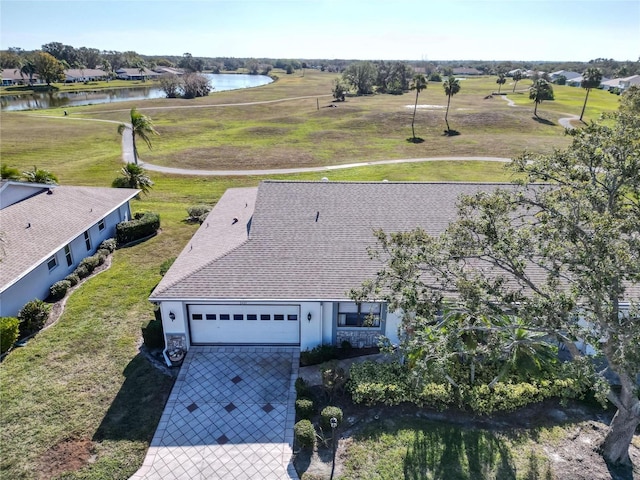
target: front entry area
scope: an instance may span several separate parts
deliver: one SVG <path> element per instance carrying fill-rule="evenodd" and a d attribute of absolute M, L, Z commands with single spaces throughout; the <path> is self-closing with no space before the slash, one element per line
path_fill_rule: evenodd
<path fill-rule="evenodd" d="M 191 304 L 187 306 L 191 341 L 193 345 L 257 344 L 262 345 L 300 345 L 300 305 L 246 305 L 214 304 Z"/>

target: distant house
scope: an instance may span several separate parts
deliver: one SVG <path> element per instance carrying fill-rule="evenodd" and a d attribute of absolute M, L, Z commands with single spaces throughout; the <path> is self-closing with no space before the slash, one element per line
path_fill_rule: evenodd
<path fill-rule="evenodd" d="M 581 86 L 584 79 L 582 75 L 580 76 L 567 81 L 566 85 L 574 87 L 579 87 Z M 599 88 L 602 86 L 603 82 L 610 80 L 609 78 L 605 77 L 603 77 L 600 84 Z"/>
<path fill-rule="evenodd" d="M 610 90 L 617 89 L 621 92 L 627 89 L 633 85 L 640 85 L 640 75 L 634 75 L 628 77 L 609 79 L 606 80 L 601 83 L 601 87 L 605 90 Z"/>
<path fill-rule="evenodd" d="M 0 75 L 2 78 L 2 86 L 20 85 L 24 85 L 29 83 L 29 76 L 21 73 L 19 69 L 10 68 L 12 69 L 4 69 L 0 70 Z M 34 73 L 33 78 L 33 83 L 36 84 L 42 83 L 38 75 Z"/>
<path fill-rule="evenodd" d="M 64 71 L 65 75 L 65 82 L 70 83 L 90 81 L 95 81 L 104 80 L 109 76 L 106 72 L 100 69 L 90 69 L 68 69 Z"/>
<path fill-rule="evenodd" d="M 185 74 L 184 70 L 178 68 L 168 67 L 158 67 L 154 69 L 154 72 L 158 73 L 162 75 L 176 75 L 180 76 Z"/>
<path fill-rule="evenodd" d="M 140 191 L 131 189 L 59 186 L 9 181 L 1 181 L 0 186 L 0 230 L 3 240 L 0 256 L 0 316 L 15 316 L 24 304 L 34 299 L 45 299 L 48 295 L 50 286 L 73 272 L 81 260 L 95 252 L 102 241 L 115 236 L 116 224 L 131 218 L 129 202 Z"/>
<path fill-rule="evenodd" d="M 558 70 L 560 71 L 552 72 L 549 76 L 551 81 L 553 82 L 557 80 L 557 79 L 561 77 L 565 77 L 567 81 L 569 81 L 578 77 L 581 77 L 581 74 L 576 72 L 563 70 Z"/>
<path fill-rule="evenodd" d="M 137 68 L 121 68 L 115 71 L 118 79 L 127 80 L 140 80 L 153 79 L 157 78 L 162 75 L 149 69 L 145 68 L 141 70 Z"/>
<path fill-rule="evenodd" d="M 481 75 L 484 73 L 483 72 L 475 68 L 461 67 L 457 68 L 453 68 L 452 71 L 453 75 L 472 75 L 470 76 L 477 75 Z"/>

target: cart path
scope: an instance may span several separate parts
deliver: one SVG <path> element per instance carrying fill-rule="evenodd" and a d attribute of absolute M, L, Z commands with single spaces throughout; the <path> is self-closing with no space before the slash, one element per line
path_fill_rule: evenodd
<path fill-rule="evenodd" d="M 571 129 L 575 128 L 571 122 L 577 120 L 579 120 L 579 116 L 573 114 L 563 113 L 563 115 L 568 115 L 567 117 L 563 117 L 558 119 L 558 123 L 563 127 L 567 129 Z M 507 95 L 501 95 L 499 96 L 508 102 L 508 106 L 513 107 L 518 107 L 513 100 L 507 98 Z"/>

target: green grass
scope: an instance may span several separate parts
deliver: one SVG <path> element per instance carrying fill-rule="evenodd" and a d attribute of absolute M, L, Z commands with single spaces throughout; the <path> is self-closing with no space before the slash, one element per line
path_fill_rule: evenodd
<path fill-rule="evenodd" d="M 267 177 L 184 177 L 150 173 L 156 183 L 149 195 L 131 203 L 133 211 L 152 210 L 161 214 L 162 233 L 145 243 L 115 252 L 111 269 L 88 281 L 72 294 L 59 322 L 7 357 L 0 367 L 3 406 L 0 410 L 0 477 L 13 479 L 50 478 L 127 478 L 140 467 L 172 383 L 137 354 L 141 327 L 152 318 L 152 307 L 146 299 L 159 279 L 159 267 L 166 259 L 177 256 L 197 228 L 184 222 L 188 205 L 214 204 L 228 187 L 256 186 L 262 178 L 316 180 L 326 176 L 331 180 L 466 181 L 507 181 L 511 178 L 502 164 L 489 162 L 436 162 L 377 166 L 294 175 L 275 175 Z M 35 113 L 2 113 L 0 124 L 0 154 L 3 163 L 26 171 L 34 165 L 54 172 L 65 185 L 109 186 L 121 167 L 120 141 L 115 124 L 74 121 L 74 117 L 127 121 L 129 109 L 135 105 L 155 120 L 162 135 L 154 140 L 153 151 L 140 150 L 144 161 L 180 166 L 251 168 L 308 165 L 324 165 L 381 159 L 457 155 L 510 156 L 525 150 L 546 151 L 568 143 L 561 128 L 545 126 L 531 120 L 532 108 L 513 109 L 500 99 L 483 100 L 495 87 L 495 79 L 485 78 L 463 81 L 463 91 L 452 99 L 450 123 L 463 134 L 454 138 L 443 137 L 444 111 L 418 111 L 415 131 L 426 141 L 418 146 L 405 141 L 410 135 L 411 95 L 352 98 L 335 108 L 316 108 L 316 96 L 323 107 L 335 75 L 307 71 L 304 75 L 282 75 L 278 82 L 249 91 L 222 92 L 194 101 L 164 99 L 114 105 L 96 105 L 69 109 L 71 118 L 63 118 L 62 108 L 39 113 L 60 117 L 56 119 L 39 118 Z M 78 465 L 76 473 L 51 473 L 59 447 L 73 440 L 88 440 L 94 461 Z M 446 99 L 439 84 L 432 84 L 420 96 L 420 104 L 445 105 Z M 252 101 L 265 101 L 307 95 L 313 98 L 266 105 L 227 107 L 218 105 Z M 568 100 L 558 111 L 574 110 L 582 90 L 575 88 Z M 615 98 L 601 98 L 592 91 L 593 105 L 614 108 Z M 165 106 L 205 105 L 200 109 L 164 109 Z M 482 441 L 494 446 L 497 441 L 485 436 Z M 404 451 L 414 439 L 410 433 Z"/>
<path fill-rule="evenodd" d="M 545 456 L 537 454 L 528 437 L 520 432 L 491 430 L 438 423 L 415 418 L 399 417 L 371 422 L 363 431 L 355 435 L 347 448 L 343 474 L 339 478 L 344 480 L 365 478 L 370 479 L 422 479 L 471 480 L 489 478 L 522 480 L 536 478 L 554 478 L 548 461 Z"/>

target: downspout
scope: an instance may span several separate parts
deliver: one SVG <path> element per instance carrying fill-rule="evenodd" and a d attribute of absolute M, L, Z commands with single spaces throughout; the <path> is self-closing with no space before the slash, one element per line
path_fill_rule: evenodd
<path fill-rule="evenodd" d="M 163 348 L 162 354 L 168 367 L 172 367 L 173 366 L 167 354 L 168 348 L 165 346 L 164 350 Z"/>

